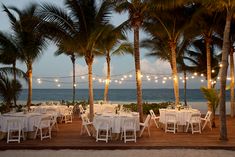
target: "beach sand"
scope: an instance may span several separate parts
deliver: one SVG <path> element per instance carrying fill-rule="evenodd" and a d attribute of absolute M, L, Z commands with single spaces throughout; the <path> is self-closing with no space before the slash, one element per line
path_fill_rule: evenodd
<path fill-rule="evenodd" d="M 0 156 L 3 157 L 234 157 L 235 155 L 235 151 L 223 150 L 208 150 L 186 149 L 175 149 L 147 150 L 142 149 L 140 150 L 12 150 L 0 151 Z"/>

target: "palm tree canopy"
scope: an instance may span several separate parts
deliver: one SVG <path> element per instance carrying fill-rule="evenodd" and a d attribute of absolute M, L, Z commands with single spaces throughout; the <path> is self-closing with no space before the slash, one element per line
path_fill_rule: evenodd
<path fill-rule="evenodd" d="M 7 33 L 1 32 L 0 33 L 0 63 L 7 64 L 14 64 L 19 57 L 20 54 L 19 51 L 17 44 L 11 35 Z"/>
<path fill-rule="evenodd" d="M 86 57 L 90 57 L 97 53 L 96 49 L 99 39 L 103 34 L 106 27 L 104 27 L 109 21 L 111 13 L 111 4 L 107 1 L 103 1 L 98 8 L 94 0 L 66 0 L 65 2 L 66 8 L 70 11 L 68 12 L 61 8 L 56 7 L 51 4 L 43 4 L 39 12 L 40 17 L 45 20 L 49 23 L 48 27 L 54 29 L 47 29 L 50 30 L 49 34 L 51 34 L 53 40 L 57 42 L 63 40 L 62 44 L 59 46 L 69 45 L 73 45 L 71 52 L 72 51 L 81 54 Z"/>
<path fill-rule="evenodd" d="M 18 48 L 20 52 L 20 57 L 22 61 L 26 62 L 26 64 L 31 64 L 37 59 L 38 59 L 41 54 L 43 49 L 46 47 L 47 43 L 45 37 L 45 35 L 39 30 L 41 29 L 40 25 L 43 21 L 36 17 L 36 13 L 37 5 L 35 4 L 31 4 L 31 5 L 27 7 L 23 10 L 20 10 L 14 7 L 11 7 L 7 8 L 7 7 L 3 5 L 4 10 L 7 14 L 11 24 L 12 29 L 14 32 L 13 37 L 14 39 L 17 43 Z M 14 14 L 15 12 L 17 16 Z"/>
<path fill-rule="evenodd" d="M 6 76 L 8 75 L 0 74 L 0 96 L 6 104 L 7 103 L 11 103 L 11 102 L 14 98 L 15 95 L 16 97 L 17 98 L 18 98 L 22 89 L 22 86 L 18 80 L 11 80 Z"/>
<path fill-rule="evenodd" d="M 186 54 L 184 58 L 192 71 L 202 73 L 206 76 L 207 76 L 207 71 L 205 70 L 207 66 L 206 51 L 205 43 L 204 39 L 200 38 L 192 42 L 192 45 L 186 50 Z M 214 73 L 212 73 L 212 78 L 216 78 L 219 72 L 220 66 L 219 68 L 220 57 L 221 59 L 221 54 L 218 53 L 220 46 L 219 46 L 215 43 L 213 43 L 210 49 L 212 55 L 211 56 L 211 64 L 212 68 L 214 71 Z"/>
<path fill-rule="evenodd" d="M 198 1 L 207 8 L 212 11 L 220 11 L 222 12 L 226 10 L 232 13 L 233 12 L 234 12 L 235 5 L 235 1 L 233 0 L 195 0 Z"/>

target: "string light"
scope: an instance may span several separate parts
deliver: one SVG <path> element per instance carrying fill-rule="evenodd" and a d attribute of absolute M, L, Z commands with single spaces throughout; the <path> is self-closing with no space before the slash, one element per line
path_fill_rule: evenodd
<path fill-rule="evenodd" d="M 154 81 L 152 82 L 158 83 L 160 79 L 161 81 L 161 83 L 164 84 L 168 81 L 172 80 L 177 80 L 178 78 L 184 83 L 185 80 L 183 79 L 182 75 L 172 77 L 171 74 L 158 74 L 146 73 L 142 73 L 141 76 L 142 80 L 148 82 Z M 56 76 L 58 77 L 32 77 L 36 80 L 38 84 L 45 83 L 45 82 L 52 83 L 54 82 L 57 87 L 61 87 L 61 84 L 69 84 L 73 83 L 71 81 L 72 76 L 64 76 L 60 77 Z M 119 74 L 115 75 L 111 75 L 111 77 L 115 83 L 122 84 L 123 82 L 124 81 L 135 82 L 135 79 L 132 78 L 135 71 L 133 70 L 127 73 Z M 93 76 L 97 76 L 92 78 L 94 82 L 103 83 L 110 83 L 113 81 L 111 80 L 106 79 L 106 76 L 104 76 L 93 74 Z M 79 84 L 82 83 L 87 84 L 88 82 L 88 74 L 83 74 L 81 75 L 77 75 Z M 198 74 L 199 73 L 195 72 L 191 75 L 189 75 L 185 78 L 186 80 L 193 79 L 197 78 Z M 201 82 L 204 82 L 207 81 L 202 78 L 198 80 Z M 217 81 L 210 80 L 211 84 L 215 84 L 216 82 Z M 202 73 L 198 75 L 202 77 L 205 75 Z M 67 81 L 65 81 L 63 80 L 67 78 L 71 80 Z M 215 71 L 213 68 L 211 72 L 214 73 Z M 227 80 L 231 80 L 230 76 L 229 78 L 228 76 Z M 217 80 L 221 79 L 219 78 L 221 77 L 217 77 Z M 73 85 L 76 87 L 76 84 Z M 218 65 L 221 66 L 221 65 L 222 64 Z"/>

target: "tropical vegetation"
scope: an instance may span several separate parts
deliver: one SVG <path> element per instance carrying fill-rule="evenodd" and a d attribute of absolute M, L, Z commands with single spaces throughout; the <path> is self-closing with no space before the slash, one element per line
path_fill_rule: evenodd
<path fill-rule="evenodd" d="M 235 7 L 235 1 L 231 0 L 173 0 L 169 1 L 161 0 L 100 0 L 99 3 L 94 0 L 65 0 L 65 7 L 62 8 L 46 3 L 40 5 L 32 4 L 22 10 L 15 7 L 11 7 L 3 5 L 3 9 L 9 19 L 12 33 L 11 34 L 0 32 L 0 62 L 3 64 L 11 64 L 15 72 L 17 61 L 24 62 L 27 68 L 28 94 L 27 106 L 30 108 L 32 97 L 32 92 L 33 64 L 41 56 L 49 41 L 56 45 L 58 49 L 56 54 L 65 54 L 70 56 L 73 66 L 73 103 L 75 103 L 75 88 L 76 84 L 75 75 L 75 66 L 77 57 L 83 57 L 87 65 L 88 77 L 90 116 L 91 120 L 94 114 L 93 77 L 93 64 L 96 57 L 106 57 L 107 67 L 107 72 L 106 83 L 104 93 L 104 101 L 108 101 L 108 92 L 111 75 L 110 76 L 111 67 L 110 69 L 111 54 L 132 52 L 134 58 L 136 89 L 136 102 L 135 111 L 139 112 L 141 122 L 145 111 L 143 106 L 142 93 L 140 37 L 140 32 L 143 31 L 149 35 L 146 40 L 142 41 L 141 45 L 151 51 L 149 56 L 164 60 L 170 63 L 172 74 L 173 85 L 175 98 L 175 105 L 180 104 L 179 89 L 179 73 L 184 72 L 185 88 L 185 96 L 186 94 L 186 83 L 187 73 L 204 73 L 207 83 L 208 90 L 213 90 L 215 82 L 219 82 L 220 86 L 219 100 L 215 97 L 209 100 L 212 106 L 219 104 L 220 122 L 220 140 L 227 140 L 225 94 L 228 66 L 230 63 L 231 91 L 231 116 L 234 116 L 234 65 L 233 60 L 234 46 L 234 27 L 232 27 Z M 16 93 L 10 94 L 9 99 L 2 94 L 3 100 L 10 105 L 12 100 L 16 101 L 21 86 L 16 80 L 15 74 L 12 81 L 7 75 L 1 75 L 2 91 L 11 91 L 13 88 Z M 121 14 L 125 12 L 129 15 L 127 20 L 117 26 L 112 26 L 111 21 L 113 11 Z M 133 32 L 133 43 L 128 42 L 124 34 L 129 31 Z M 215 111 L 214 107 L 208 109 Z"/>

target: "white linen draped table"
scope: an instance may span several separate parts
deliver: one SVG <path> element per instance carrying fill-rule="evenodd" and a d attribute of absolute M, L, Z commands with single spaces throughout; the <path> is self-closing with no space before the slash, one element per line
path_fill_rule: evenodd
<path fill-rule="evenodd" d="M 182 110 L 174 109 L 159 109 L 160 115 L 160 117 L 159 121 L 164 124 L 165 124 L 165 114 L 168 113 L 174 113 L 176 114 L 176 118 L 178 125 L 186 125 L 186 121 L 189 120 L 193 112 L 194 113 L 200 113 L 200 111 L 196 109 L 180 109 Z"/>
<path fill-rule="evenodd" d="M 111 112 L 115 112 L 115 108 L 119 105 L 117 104 L 94 104 L 94 113 L 98 113 Z M 89 104 L 86 110 L 87 113 L 89 113 Z"/>
<path fill-rule="evenodd" d="M 17 113 L 7 113 L 0 116 L 0 131 L 4 132 L 8 132 L 7 125 L 7 121 L 11 119 L 20 119 L 23 130 L 25 132 L 35 131 L 34 128 L 34 124 L 40 123 L 39 122 L 42 117 L 52 116 L 51 115 L 51 114 L 32 113 L 28 113 L 24 114 L 23 112 L 19 112 Z"/>
<path fill-rule="evenodd" d="M 122 113 L 118 114 L 112 113 L 103 113 L 99 115 L 95 115 L 94 117 L 93 124 L 96 129 L 97 129 L 98 125 L 98 122 L 97 122 L 99 118 L 105 119 L 106 118 L 110 120 L 111 122 L 112 133 L 121 133 L 122 128 L 124 119 L 130 117 L 135 118 L 136 120 L 136 131 L 139 131 L 140 130 L 139 121 L 139 114 L 135 112 L 131 112 L 133 113 Z"/>
<path fill-rule="evenodd" d="M 43 113 L 47 113 L 48 110 L 53 110 L 58 113 L 56 114 L 59 116 L 63 115 L 63 114 L 68 107 L 65 105 L 42 105 L 38 106 L 31 106 L 31 109 L 32 107 L 34 112 Z"/>

